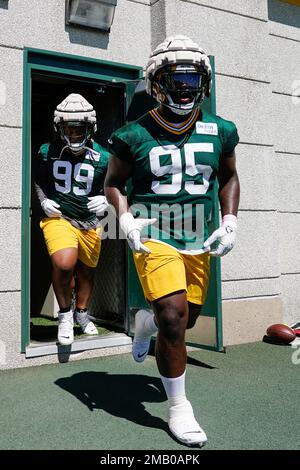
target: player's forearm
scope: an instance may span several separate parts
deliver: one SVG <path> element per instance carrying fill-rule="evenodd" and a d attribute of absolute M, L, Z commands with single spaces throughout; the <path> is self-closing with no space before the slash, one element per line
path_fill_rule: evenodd
<path fill-rule="evenodd" d="M 33 175 L 34 185 L 39 201 L 41 202 L 48 197 L 49 189 L 49 177 L 47 167 L 42 163 L 34 159 L 33 164 Z"/>
<path fill-rule="evenodd" d="M 111 155 L 106 176 L 104 184 L 104 189 L 107 200 L 115 209 L 116 215 L 120 218 L 121 215 L 129 211 L 125 188 L 127 180 L 130 178 L 131 174 L 132 166 L 129 164 L 112 155 Z"/>
<path fill-rule="evenodd" d="M 120 189 L 114 186 L 107 186 L 106 184 L 105 189 L 105 195 L 107 200 L 115 209 L 117 216 L 119 217 L 124 213 L 129 211 L 129 208 L 126 195 L 122 193 Z"/>
<path fill-rule="evenodd" d="M 232 214 L 237 216 L 239 204 L 240 194 L 240 188 L 238 176 L 235 171 L 228 179 L 219 181 L 219 198 L 222 215 L 222 217 L 227 214 Z"/>
<path fill-rule="evenodd" d="M 47 196 L 41 186 L 35 182 L 34 185 L 37 196 L 40 202 L 41 204 L 43 200 L 47 198 Z"/>

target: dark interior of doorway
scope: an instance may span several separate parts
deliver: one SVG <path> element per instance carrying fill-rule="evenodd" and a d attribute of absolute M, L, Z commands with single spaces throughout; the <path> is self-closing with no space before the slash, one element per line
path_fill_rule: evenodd
<path fill-rule="evenodd" d="M 31 131 L 31 152 L 33 156 L 38 150 L 40 145 L 53 139 L 54 135 L 53 122 L 53 114 L 56 106 L 70 93 L 78 93 L 83 95 L 95 108 L 97 115 L 97 133 L 94 139 L 106 148 L 107 140 L 112 132 L 124 124 L 125 116 L 125 94 L 123 85 L 106 82 L 83 80 L 78 80 L 70 77 L 37 73 L 32 76 Z M 99 332 L 104 332 L 110 330 L 117 331 L 125 329 L 125 314 L 126 310 L 125 295 L 126 248 L 123 240 L 103 240 L 101 254 L 97 270 L 93 295 L 90 305 L 90 314 L 98 320 Z M 31 194 L 31 274 L 30 302 L 31 322 L 30 335 L 31 341 L 46 342 L 56 340 L 57 328 L 53 310 L 53 302 L 49 301 L 49 291 L 51 284 L 51 266 L 39 222 L 44 215 L 32 187 Z M 78 328 L 74 335 L 81 333 Z"/>

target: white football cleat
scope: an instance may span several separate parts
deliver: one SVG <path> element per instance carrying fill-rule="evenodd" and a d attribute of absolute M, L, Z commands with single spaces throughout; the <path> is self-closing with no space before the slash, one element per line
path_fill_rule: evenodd
<path fill-rule="evenodd" d="M 58 342 L 62 345 L 69 345 L 73 343 L 74 339 L 74 333 L 73 328 L 74 324 L 73 319 L 73 313 L 71 310 L 70 312 L 62 313 L 58 312 L 58 338 L 57 336 Z"/>
<path fill-rule="evenodd" d="M 146 328 L 145 324 L 147 320 L 153 318 L 153 312 L 147 310 L 141 309 L 136 313 L 135 318 L 135 332 L 132 347 L 132 356 L 136 362 L 143 362 L 147 356 L 150 347 L 151 337 L 153 333 L 149 333 Z"/>
<path fill-rule="evenodd" d="M 187 399 L 186 402 L 182 404 L 173 406 L 169 408 L 169 418 L 168 422 L 169 428 L 173 435 L 181 442 L 189 446 L 196 446 L 203 447 L 207 441 L 207 437 L 206 434 L 195 419 L 192 407 L 190 402 Z"/>
<path fill-rule="evenodd" d="M 84 333 L 88 335 L 98 335 L 98 331 L 94 323 L 90 320 L 87 312 L 79 312 L 75 311 L 74 313 L 74 317 L 75 321 L 81 328 L 83 332 Z"/>

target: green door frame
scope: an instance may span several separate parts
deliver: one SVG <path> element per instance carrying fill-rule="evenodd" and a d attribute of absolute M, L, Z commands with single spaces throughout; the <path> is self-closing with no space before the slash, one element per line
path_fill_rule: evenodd
<path fill-rule="evenodd" d="M 48 51 L 30 48 L 25 48 L 23 59 L 23 126 L 22 149 L 22 200 L 21 231 L 22 236 L 21 245 L 21 351 L 23 354 L 30 341 L 30 199 L 31 177 L 31 151 L 30 147 L 31 131 L 31 81 L 33 72 L 37 72 L 46 74 L 55 74 L 73 79 L 77 78 L 84 80 L 88 79 L 105 81 L 115 83 L 121 83 L 128 84 L 128 82 L 137 81 L 142 78 L 142 67 L 134 66 L 115 62 L 98 60 L 79 56 Z"/>

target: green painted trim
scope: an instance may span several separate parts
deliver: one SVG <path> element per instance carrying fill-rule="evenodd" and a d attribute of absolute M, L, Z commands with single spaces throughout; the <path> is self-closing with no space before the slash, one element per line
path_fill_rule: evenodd
<path fill-rule="evenodd" d="M 78 76 L 81 82 L 84 77 L 90 79 L 94 81 L 103 81 L 110 82 L 117 85 L 121 84 L 125 85 L 128 80 L 124 79 L 110 75 L 105 75 L 98 73 L 94 73 L 84 72 L 81 70 L 77 71 L 68 69 L 58 69 L 54 66 L 50 66 L 40 65 L 37 70 L 35 65 L 30 65 L 32 72 L 38 75 L 47 75 L 49 76 L 54 75 L 59 76 L 63 75 L 73 79 Z M 135 82 L 139 80 L 138 77 L 132 81 Z"/>
<path fill-rule="evenodd" d="M 114 69 L 117 68 L 122 68 L 126 70 L 132 70 L 136 71 L 138 69 L 142 69 L 142 67 L 133 65 L 98 59 L 70 54 L 63 53 L 35 48 L 30 48 L 26 47 L 23 49 L 29 53 L 29 59 L 31 54 L 43 56 L 46 58 L 48 55 L 48 60 L 52 58 L 61 58 L 68 59 L 72 61 L 80 62 L 84 62 L 92 64 L 97 64 L 100 66 L 107 66 Z"/>
<path fill-rule="evenodd" d="M 212 69 L 212 74 L 213 80 L 211 93 L 210 97 L 211 103 L 211 109 L 213 113 L 216 113 L 216 90 L 215 71 L 215 61 L 214 56 L 209 56 Z"/>
<path fill-rule="evenodd" d="M 30 104 L 31 100 L 30 73 L 30 68 L 28 64 L 28 52 L 24 49 L 23 62 L 23 123 L 22 146 L 22 200 L 21 223 L 21 352 L 25 354 L 25 349 L 28 345 L 30 340 L 30 255 L 30 150 Z"/>
<path fill-rule="evenodd" d="M 25 353 L 25 349 L 29 345 L 30 339 L 30 216 L 31 172 L 30 138 L 31 114 L 31 83 L 32 73 L 51 74 L 62 76 L 80 77 L 82 79 L 103 80 L 108 82 L 123 83 L 125 86 L 142 78 L 143 74 L 142 67 L 90 58 L 30 48 L 24 48 L 23 57 L 23 122 L 22 149 L 22 200 L 21 223 L 21 343 L 21 352 Z"/>
<path fill-rule="evenodd" d="M 222 305 L 221 282 L 221 262 L 219 257 L 214 259 L 215 264 L 216 284 L 216 333 L 217 345 L 216 347 L 217 351 L 223 351 L 223 341 L 222 318 Z M 211 94 L 211 108 L 213 113 L 216 114 L 216 91 L 215 68 L 215 60 L 214 56 L 210 56 L 210 60 L 212 69 L 213 84 Z M 218 186 L 217 181 L 214 189 L 215 193 L 213 210 L 214 214 L 214 223 L 215 227 L 219 227 L 219 205 L 218 190 Z"/>
<path fill-rule="evenodd" d="M 215 346 L 203 345 L 203 344 L 187 342 L 186 345 L 191 347 L 195 347 L 195 348 L 199 349 L 221 352 L 225 353 L 225 349 L 224 348 L 220 349 L 217 349 L 219 348 Z"/>
<path fill-rule="evenodd" d="M 221 263 L 220 259 L 216 259 L 216 269 L 217 285 L 217 289 L 216 293 L 217 297 L 217 312 L 216 316 L 217 338 L 217 350 L 221 352 L 224 348 L 223 347 L 223 337 L 222 316 L 222 305 L 221 284 Z"/>
<path fill-rule="evenodd" d="M 213 261 L 215 264 L 216 288 L 216 293 L 215 291 L 216 299 L 216 337 L 217 343 L 216 348 L 219 352 L 223 350 L 223 340 L 222 317 L 222 305 L 221 282 L 221 262 L 220 258 L 215 257 Z M 219 224 L 219 214 L 218 191 L 218 186 L 216 182 L 215 189 L 216 194 L 215 199 L 215 208 L 214 208 L 216 220 L 215 221 L 218 227 Z"/>
<path fill-rule="evenodd" d="M 133 65 L 96 59 L 74 55 L 48 51 L 44 51 L 39 49 L 29 48 L 24 49 L 28 53 L 28 62 L 30 62 L 33 68 L 41 69 L 44 66 L 56 69 L 56 72 L 63 73 L 73 72 L 75 70 L 84 74 L 86 73 L 87 69 L 90 69 L 90 73 L 98 74 L 102 71 L 102 75 L 110 77 L 130 80 L 141 78 L 142 74 L 142 67 Z"/>

